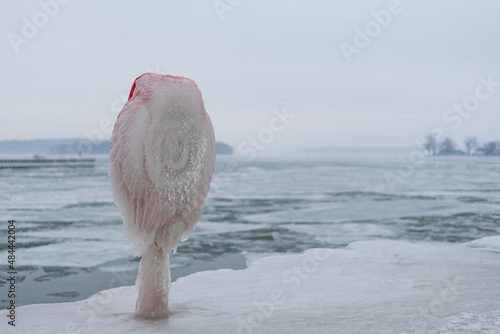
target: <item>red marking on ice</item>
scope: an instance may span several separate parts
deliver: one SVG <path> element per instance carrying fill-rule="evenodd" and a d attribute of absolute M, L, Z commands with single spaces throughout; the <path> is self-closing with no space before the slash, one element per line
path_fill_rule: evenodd
<path fill-rule="evenodd" d="M 138 78 L 135 80 L 134 81 L 134 82 L 131 88 L 128 99 L 129 101 L 131 97 L 132 97 L 133 93 L 135 90 L 136 86 L 136 82 Z"/>

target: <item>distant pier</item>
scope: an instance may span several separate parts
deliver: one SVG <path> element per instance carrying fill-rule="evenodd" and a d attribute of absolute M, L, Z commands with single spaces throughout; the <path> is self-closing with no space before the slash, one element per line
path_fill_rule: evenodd
<path fill-rule="evenodd" d="M 83 158 L 61 159 L 38 159 L 0 159 L 0 169 L 9 169 L 32 168 L 37 168 L 60 167 L 95 167 L 95 159 L 91 158 Z"/>

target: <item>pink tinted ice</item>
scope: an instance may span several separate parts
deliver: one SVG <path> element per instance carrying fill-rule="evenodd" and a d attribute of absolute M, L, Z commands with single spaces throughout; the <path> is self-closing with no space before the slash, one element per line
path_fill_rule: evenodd
<path fill-rule="evenodd" d="M 215 138 L 213 128 L 209 117 L 205 110 L 201 94 L 195 82 L 187 78 L 147 73 L 137 78 L 133 84 L 129 99 L 117 119 L 111 140 L 109 176 L 115 202 L 121 211 L 124 227 L 127 235 L 134 245 L 134 254 L 141 257 L 136 285 L 138 292 L 138 299 L 136 305 L 136 314 L 152 318 L 164 317 L 168 315 L 168 295 L 170 284 L 170 269 L 169 256 L 172 251 L 176 251 L 179 241 L 187 239 L 200 217 L 209 188 L 214 169 L 215 155 Z"/>

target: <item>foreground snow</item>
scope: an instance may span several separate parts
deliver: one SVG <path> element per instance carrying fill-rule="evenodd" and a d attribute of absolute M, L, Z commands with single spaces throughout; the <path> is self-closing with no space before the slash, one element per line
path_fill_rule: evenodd
<path fill-rule="evenodd" d="M 144 320 L 134 316 L 136 292 L 134 287 L 125 287 L 99 292 L 87 300 L 72 303 L 28 305 L 17 309 L 16 327 L 7 326 L 6 310 L 0 311 L 0 332 L 5 333 L 227 333 L 450 333 L 500 333 L 500 237 L 486 238 L 463 245 L 453 244 L 416 244 L 394 241 L 355 242 L 344 249 L 312 249 L 300 255 L 283 255 L 255 260 L 247 270 L 221 270 L 200 272 L 178 280 L 172 286 L 170 301 L 171 317 L 161 320 Z"/>

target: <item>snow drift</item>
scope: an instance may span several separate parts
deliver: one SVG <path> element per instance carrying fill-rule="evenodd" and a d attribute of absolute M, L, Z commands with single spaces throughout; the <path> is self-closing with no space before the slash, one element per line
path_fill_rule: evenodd
<path fill-rule="evenodd" d="M 473 248 L 458 244 L 433 243 L 427 244 L 415 244 L 398 241 L 378 241 L 356 242 L 343 249 L 311 249 L 302 254 L 273 256 L 256 260 L 245 270 L 223 270 L 200 272 L 178 280 L 172 284 L 170 299 L 170 317 L 158 320 L 147 320 L 134 316 L 133 302 L 137 296 L 134 287 L 125 287 L 99 292 L 89 299 L 75 303 L 30 305 L 18 308 L 17 327 L 8 328 L 5 320 L 0 324 L 1 332 L 24 333 L 268 333 L 480 333 L 500 333 L 500 252 L 491 250 L 500 248 L 500 240 L 491 238 L 481 243 L 487 248 Z M 5 310 L 0 314 L 5 319 Z"/>

